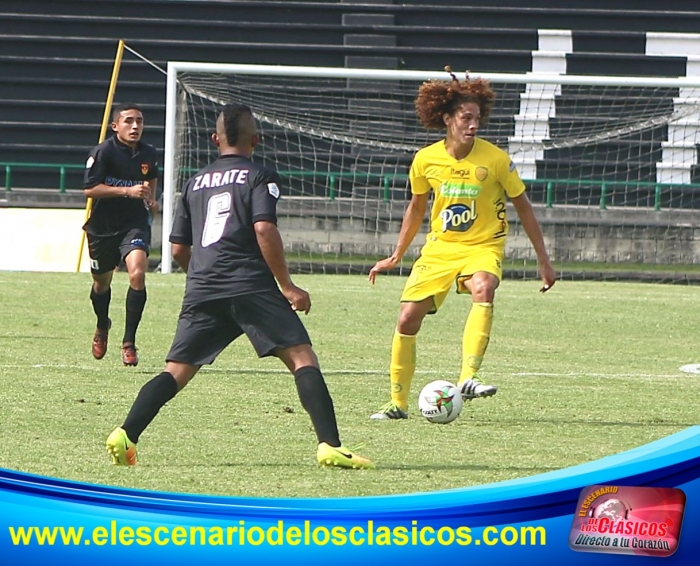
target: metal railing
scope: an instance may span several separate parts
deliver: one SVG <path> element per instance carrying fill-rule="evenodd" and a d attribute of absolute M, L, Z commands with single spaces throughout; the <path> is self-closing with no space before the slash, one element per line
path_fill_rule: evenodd
<path fill-rule="evenodd" d="M 614 189 L 618 187 L 637 189 L 653 187 L 653 209 L 659 212 L 662 208 L 662 198 L 664 190 L 683 189 L 700 190 L 700 183 L 664 183 L 649 181 L 621 181 L 574 179 L 534 179 L 523 181 L 529 185 L 545 185 L 545 204 L 546 208 L 552 208 L 555 203 L 556 185 L 600 187 L 599 208 L 605 211 L 611 203 Z"/>
<path fill-rule="evenodd" d="M 5 169 L 5 179 L 4 183 L 5 191 L 10 192 L 12 189 L 12 174 L 14 169 L 32 170 L 43 169 L 52 169 L 57 171 L 59 176 L 59 193 L 66 193 L 66 174 L 68 170 L 82 170 L 86 167 L 84 165 L 70 164 L 40 163 L 20 162 L 0 162 L 0 167 Z"/>
<path fill-rule="evenodd" d="M 613 192 L 617 187 L 630 188 L 654 188 L 653 209 L 659 212 L 662 208 L 662 197 L 664 190 L 683 189 L 700 190 L 700 183 L 661 183 L 650 181 L 619 181 L 576 179 L 524 179 L 525 184 L 545 187 L 545 207 L 552 208 L 556 203 L 556 186 L 581 186 L 596 187 L 600 188 L 599 206 L 603 211 L 610 205 Z M 298 179 L 325 179 L 328 188 L 327 197 L 331 200 L 338 198 L 342 179 L 360 179 L 368 183 L 372 183 L 380 187 L 383 201 L 388 202 L 392 200 L 391 192 L 398 182 L 405 182 L 408 178 L 408 174 L 387 174 L 361 173 L 350 171 L 320 172 L 316 171 L 291 171 L 279 170 L 279 176 Z M 50 169 L 58 172 L 59 193 L 66 193 L 66 175 L 68 170 L 83 170 L 85 165 L 73 164 L 19 162 L 0 162 L 0 166 L 5 172 L 5 191 L 12 192 L 12 174 L 15 169 L 29 170 Z M 199 169 L 182 169 L 186 173 L 194 173 Z"/>

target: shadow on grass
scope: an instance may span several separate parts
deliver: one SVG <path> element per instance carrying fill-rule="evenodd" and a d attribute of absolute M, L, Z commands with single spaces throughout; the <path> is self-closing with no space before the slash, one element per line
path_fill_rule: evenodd
<path fill-rule="evenodd" d="M 446 471 L 507 471 L 516 472 L 523 475 L 533 475 L 561 469 L 554 467 L 530 467 L 508 466 L 492 465 L 460 464 L 450 464 L 446 463 L 434 464 L 382 464 L 380 461 L 377 465 L 379 470 L 408 471 L 417 471 L 428 472 L 433 471 L 437 472 Z"/>
<path fill-rule="evenodd" d="M 341 468 L 322 468 L 310 462 L 308 466 L 324 471 L 328 470 L 346 473 L 376 473 L 386 470 L 411 472 L 409 471 L 430 472 L 467 471 L 503 471 L 516 472 L 522 475 L 533 475 L 561 469 L 556 467 L 530 467 L 470 464 L 452 464 L 448 463 L 430 464 L 387 464 L 374 460 L 377 465 L 377 470 L 352 470 Z M 187 470 L 202 468 L 208 469 L 215 468 L 239 468 L 252 469 L 256 468 L 271 469 L 291 469 L 293 463 L 271 462 L 256 462 L 246 461 L 244 462 L 230 462 L 177 465 L 167 465 L 168 470 L 176 470 L 180 468 Z M 138 467 L 148 467 L 144 466 L 140 462 Z M 298 466 L 298 462 L 294 462 L 293 466 Z"/>

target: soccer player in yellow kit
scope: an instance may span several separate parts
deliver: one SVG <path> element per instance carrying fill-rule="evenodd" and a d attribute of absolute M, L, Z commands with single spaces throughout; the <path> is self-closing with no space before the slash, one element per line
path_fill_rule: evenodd
<path fill-rule="evenodd" d="M 485 140 L 476 137 L 479 128 L 488 117 L 496 96 L 488 81 L 477 79 L 460 81 L 448 69 L 453 79 L 444 81 L 428 81 L 420 87 L 415 103 L 417 118 L 428 129 L 447 130 L 445 139 L 421 149 L 414 158 L 409 175 L 412 197 L 404 216 L 396 247 L 392 255 L 376 263 L 369 273 L 369 280 L 374 283 L 378 273 L 392 269 L 399 263 L 421 226 L 432 190 L 434 198 L 430 214 L 430 232 L 407 281 L 401 297 L 400 311 L 392 342 L 390 370 L 391 400 L 372 415 L 373 419 L 407 419 L 409 390 L 416 366 L 416 338 L 425 315 L 436 314 L 454 283 L 457 293 L 471 293 L 472 305 L 464 328 L 462 365 L 458 384 L 464 400 L 495 395 L 497 387 L 483 383 L 478 375 L 491 333 L 495 292 L 500 283 L 508 225 L 506 214 L 506 197 L 510 199 L 536 252 L 543 293 L 554 285 L 556 276 L 545 248 L 542 232 L 515 166 L 507 153 Z"/>

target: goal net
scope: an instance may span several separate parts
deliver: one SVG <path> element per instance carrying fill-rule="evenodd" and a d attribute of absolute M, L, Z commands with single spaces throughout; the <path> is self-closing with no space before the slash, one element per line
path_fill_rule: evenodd
<path fill-rule="evenodd" d="M 413 102 L 422 81 L 449 78 L 447 72 L 434 72 L 170 62 L 168 68 L 162 271 L 171 271 L 168 237 L 177 195 L 189 176 L 217 157 L 210 139 L 220 107 L 229 102 L 248 104 L 256 115 L 262 140 L 252 159 L 278 170 L 283 180 L 283 196 L 278 206 L 279 222 L 289 260 L 297 270 L 359 272 L 393 250 L 410 193 L 406 177 L 415 151 L 444 136 L 444 132 L 429 132 L 417 122 Z M 698 263 L 700 259 L 692 238 L 700 189 L 696 146 L 700 141 L 700 79 L 679 79 L 550 75 L 470 74 L 489 79 L 498 96 L 490 118 L 479 135 L 509 152 L 527 186 L 543 229 L 549 251 L 555 261 L 648 264 Z M 513 209 L 508 209 L 512 229 L 506 246 L 510 265 L 528 265 L 535 255 Z M 406 257 L 407 263 L 416 256 L 424 240 L 427 220 Z"/>

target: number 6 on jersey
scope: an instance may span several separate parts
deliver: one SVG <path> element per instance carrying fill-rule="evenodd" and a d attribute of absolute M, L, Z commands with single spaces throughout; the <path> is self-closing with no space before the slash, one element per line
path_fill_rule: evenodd
<path fill-rule="evenodd" d="M 220 240 L 223 234 L 226 222 L 230 214 L 231 208 L 231 193 L 225 192 L 212 196 L 209 200 L 207 206 L 207 215 L 202 235 L 202 247 L 206 247 Z"/>

